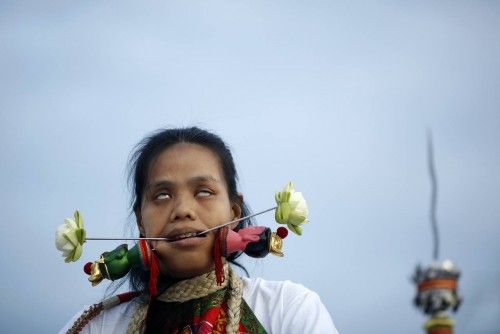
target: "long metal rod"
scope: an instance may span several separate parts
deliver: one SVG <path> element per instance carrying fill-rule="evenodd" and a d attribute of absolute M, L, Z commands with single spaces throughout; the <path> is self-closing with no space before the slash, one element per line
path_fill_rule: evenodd
<path fill-rule="evenodd" d="M 271 211 L 276 209 L 278 207 L 273 207 L 263 211 L 249 215 L 245 217 L 240 218 L 214 227 L 206 230 L 202 232 L 197 233 L 197 235 L 199 235 L 207 233 L 213 230 L 215 230 L 240 221 L 251 218 L 264 213 Z"/>
<path fill-rule="evenodd" d="M 247 219 L 252 218 L 256 216 L 276 209 L 278 207 L 273 207 L 250 215 L 240 218 L 234 220 L 211 228 L 201 232 L 198 232 L 195 236 L 203 235 L 209 232 L 241 221 Z M 134 238 L 113 238 L 103 237 L 99 238 L 95 237 L 89 237 L 84 240 L 125 240 L 130 241 L 143 240 L 166 241 L 173 241 L 168 238 L 154 238 L 150 237 Z M 181 239 L 175 239 L 176 241 Z"/>
<path fill-rule="evenodd" d="M 130 241 L 139 240 L 150 240 L 163 241 L 167 239 L 165 238 L 149 238 L 145 237 L 141 238 L 113 238 L 103 237 L 99 238 L 93 237 L 88 237 L 84 239 L 87 240 L 126 240 Z"/>

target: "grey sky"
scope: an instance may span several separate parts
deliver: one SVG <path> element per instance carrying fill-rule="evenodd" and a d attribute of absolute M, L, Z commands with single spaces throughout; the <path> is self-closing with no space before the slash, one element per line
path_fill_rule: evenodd
<path fill-rule="evenodd" d="M 254 211 L 272 206 L 274 193 L 290 179 L 307 196 L 312 219 L 301 238 L 291 236 L 285 240 L 286 257 L 245 262 L 251 273 L 269 279 L 291 279 L 318 292 L 342 333 L 420 333 L 425 318 L 410 304 L 416 290 L 409 280 L 417 262 L 428 264 L 431 259 L 431 237 L 428 216 L 430 185 L 426 167 L 425 128 L 433 128 L 440 190 L 438 212 L 442 241 L 441 258 L 451 258 L 463 272 L 459 287 L 466 300 L 456 316 L 456 333 L 491 333 L 500 327 L 500 246 L 497 239 L 500 234 L 500 143 L 500 5 L 494 1 L 386 2 L 270 1 L 108 2 L 86 1 L 57 3 L 2 1 L 0 5 L 0 163 L 2 242 L 1 308 L 0 331 L 4 333 L 54 332 L 84 305 L 98 301 L 105 289 L 91 287 L 81 269 L 84 263 L 117 246 L 115 242 L 87 242 L 80 262 L 66 265 L 53 245 L 54 229 L 77 208 L 82 212 L 89 235 L 125 235 L 124 224 L 129 220 L 126 163 L 131 149 L 143 136 L 160 127 L 198 125 L 218 132 L 232 147 L 240 175 L 240 188 Z M 259 223 L 275 227 L 272 214 L 260 217 Z"/>

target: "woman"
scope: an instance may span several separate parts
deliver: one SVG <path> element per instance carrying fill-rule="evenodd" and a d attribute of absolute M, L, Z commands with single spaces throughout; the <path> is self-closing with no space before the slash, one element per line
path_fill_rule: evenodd
<path fill-rule="evenodd" d="M 61 332 L 73 328 L 85 333 L 298 333 L 337 333 L 329 314 L 317 295 L 303 286 L 289 282 L 271 282 L 258 278 L 250 279 L 238 277 L 227 263 L 223 268 L 226 279 L 221 283 L 214 270 L 214 244 L 217 232 L 209 233 L 200 237 L 194 234 L 247 215 L 248 211 L 236 187 L 237 174 L 230 151 L 219 137 L 202 129 L 191 128 L 161 130 L 143 140 L 138 146 L 132 157 L 132 175 L 134 187 L 133 207 L 141 237 L 164 237 L 175 241 L 151 241 L 150 246 L 157 258 L 160 275 L 157 286 L 159 293 L 155 296 L 147 293 L 151 275 L 142 269 L 133 269 L 130 274 L 130 286 L 141 295 L 95 316 L 92 308 L 75 322 L 76 316 Z M 247 226 L 250 222 L 242 221 L 230 228 L 237 231 Z M 242 252 L 227 256 L 227 262 L 233 262 Z"/>

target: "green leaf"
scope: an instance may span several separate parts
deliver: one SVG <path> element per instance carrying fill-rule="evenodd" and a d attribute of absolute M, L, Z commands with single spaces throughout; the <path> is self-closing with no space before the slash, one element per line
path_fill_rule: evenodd
<path fill-rule="evenodd" d="M 287 203 L 290 202 L 291 194 L 291 192 L 289 191 L 285 191 L 283 194 L 283 202 Z"/>
<path fill-rule="evenodd" d="M 75 221 L 77 225 L 78 228 L 83 228 L 83 218 L 78 210 L 76 210 L 74 214 Z"/>
<path fill-rule="evenodd" d="M 289 221 L 288 220 L 290 212 L 290 207 L 288 203 L 283 203 L 279 204 L 276 210 L 275 216 L 275 220 L 280 223 L 285 224 Z"/>
<path fill-rule="evenodd" d="M 85 230 L 80 228 L 80 229 L 75 230 L 75 234 L 77 238 L 78 242 L 80 245 L 84 243 L 85 239 Z"/>
<path fill-rule="evenodd" d="M 67 263 L 72 262 L 71 257 L 72 259 L 71 255 L 68 255 L 65 259 L 64 261 Z"/>
<path fill-rule="evenodd" d="M 294 233 L 300 236 L 301 234 L 302 236 L 302 228 L 299 226 L 291 224 L 288 224 L 287 227 Z"/>
<path fill-rule="evenodd" d="M 78 244 L 78 240 L 74 232 L 74 230 L 70 230 L 70 231 L 64 233 L 63 235 L 67 241 L 68 240 L 73 246 L 76 246 Z"/>
<path fill-rule="evenodd" d="M 82 254 L 82 250 L 83 250 L 81 245 L 79 244 L 78 244 L 75 249 L 75 251 L 73 255 L 72 260 L 74 262 L 78 260 L 81 256 Z"/>

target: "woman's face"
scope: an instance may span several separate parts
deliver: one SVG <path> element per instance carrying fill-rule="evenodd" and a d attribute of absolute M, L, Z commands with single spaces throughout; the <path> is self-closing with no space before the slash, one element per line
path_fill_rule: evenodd
<path fill-rule="evenodd" d="M 147 237 L 162 237 L 173 238 L 190 233 L 199 232 L 240 217 L 241 210 L 239 205 L 230 201 L 228 194 L 227 186 L 219 160 L 217 155 L 207 148 L 197 144 L 179 143 L 163 151 L 152 164 L 142 200 L 141 207 L 136 213 L 139 228 L 142 234 Z M 205 237 L 194 237 L 173 242 L 159 241 L 150 243 L 156 250 L 160 264 L 160 270 L 164 275 L 176 278 L 186 278 L 196 276 L 209 271 L 213 269 L 213 259 L 212 252 L 215 234 L 211 232 Z"/>

